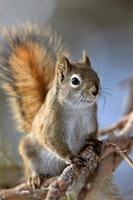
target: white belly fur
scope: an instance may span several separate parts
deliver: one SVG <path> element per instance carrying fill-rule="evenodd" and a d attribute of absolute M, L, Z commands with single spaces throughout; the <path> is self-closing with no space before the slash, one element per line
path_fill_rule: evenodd
<path fill-rule="evenodd" d="M 91 107 L 82 109 L 84 108 L 77 111 L 77 110 L 71 112 L 69 117 L 71 117 L 66 121 L 68 121 L 67 128 L 67 142 L 69 146 L 70 149 L 74 155 L 78 154 L 81 149 L 85 144 L 86 141 L 89 137 L 96 129 L 97 122 L 96 121 L 96 110 L 94 111 L 95 110 Z"/>

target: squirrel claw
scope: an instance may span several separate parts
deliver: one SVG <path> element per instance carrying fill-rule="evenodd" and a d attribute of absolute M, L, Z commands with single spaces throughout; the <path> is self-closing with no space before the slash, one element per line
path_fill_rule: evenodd
<path fill-rule="evenodd" d="M 81 157 L 82 156 L 77 156 L 73 159 L 72 163 L 76 163 L 77 165 L 86 167 L 86 160 Z"/>

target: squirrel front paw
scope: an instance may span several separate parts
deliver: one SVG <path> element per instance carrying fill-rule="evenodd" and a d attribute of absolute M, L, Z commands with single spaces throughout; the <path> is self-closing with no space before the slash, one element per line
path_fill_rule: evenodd
<path fill-rule="evenodd" d="M 74 155 L 70 154 L 68 155 L 64 158 L 62 159 L 66 161 L 64 162 L 68 165 L 72 164 L 75 157 Z"/>
<path fill-rule="evenodd" d="M 70 157 L 69 155 L 69 160 L 66 161 L 67 164 L 74 164 L 75 163 L 80 166 L 86 166 L 86 162 L 81 156 L 77 155 L 78 156 L 71 155 Z"/>
<path fill-rule="evenodd" d="M 86 167 L 86 160 L 85 159 L 78 155 L 77 157 L 76 155 L 72 161 L 73 165 L 74 163 L 80 166 Z"/>

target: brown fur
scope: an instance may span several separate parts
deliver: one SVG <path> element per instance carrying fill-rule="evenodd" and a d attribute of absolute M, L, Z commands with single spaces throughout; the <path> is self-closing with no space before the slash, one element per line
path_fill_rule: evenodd
<path fill-rule="evenodd" d="M 61 44 L 60 40 L 57 40 L 56 35 L 51 36 L 51 33 L 47 31 L 43 31 L 41 27 L 29 27 L 24 26 L 16 31 L 10 30 L 2 31 L 3 42 L 1 46 L 0 57 L 0 72 L 3 77 L 3 87 L 10 96 L 10 99 L 13 105 L 14 112 L 23 130 L 29 132 L 21 141 L 19 148 L 20 153 L 23 159 L 27 175 L 32 177 L 33 182 L 36 186 L 36 178 L 42 175 L 55 176 L 59 175 L 73 156 L 77 156 L 86 143 L 86 140 L 93 136 L 94 138 L 97 137 L 97 97 L 99 93 L 100 82 L 97 73 L 92 68 L 88 57 L 84 51 L 82 60 L 78 62 L 70 62 L 67 56 L 64 56 L 58 59 L 59 55 L 66 54 L 66 52 Z M 72 79 L 77 77 L 78 84 L 73 83 Z"/>
<path fill-rule="evenodd" d="M 100 87 L 99 79 L 95 71 L 89 65 L 88 59 L 86 54 L 86 58 L 80 62 L 70 62 L 65 56 L 61 57 L 56 66 L 54 83 L 52 88 L 49 89 L 46 100 L 42 105 L 35 117 L 32 124 L 32 128 L 30 134 L 26 135 L 21 142 L 19 148 L 20 153 L 23 159 L 26 172 L 27 176 L 31 176 L 32 183 L 36 185 L 36 177 L 40 178 L 42 174 L 45 176 L 57 176 L 62 172 L 66 165 L 66 163 L 70 163 L 71 159 L 79 153 L 86 143 L 88 139 L 97 137 L 97 113 L 96 96 L 91 92 L 94 87 L 96 91 L 96 86 Z M 73 88 L 71 82 L 71 77 L 79 74 L 81 82 L 77 88 Z M 84 103 L 85 98 L 89 102 Z M 83 102 L 80 97 L 84 97 Z"/>
<path fill-rule="evenodd" d="M 19 27 L 19 31 L 12 29 L 6 29 L 1 32 L 3 38 L 4 44 L 1 48 L 0 57 L 1 58 L 0 63 L 0 71 L 3 77 L 3 88 L 6 90 L 7 94 L 11 96 L 10 100 L 11 104 L 11 108 L 12 108 L 19 123 L 18 123 L 22 130 L 29 132 L 31 128 L 32 121 L 40 107 L 45 100 L 46 95 L 52 83 L 54 77 L 55 65 L 58 54 L 61 50 L 61 44 L 59 45 L 55 35 L 53 40 L 52 37 L 53 37 L 50 32 L 42 30 L 42 27 L 30 26 L 28 25 L 23 27 Z M 52 49 L 53 42 L 56 48 L 57 46 L 57 50 L 52 57 L 51 53 L 55 49 Z M 47 37 L 49 47 L 45 46 L 45 41 L 40 41 Z M 49 48 L 51 48 L 51 52 L 47 52 Z M 6 44 L 8 46 L 5 48 Z M 55 58 L 55 61 L 52 59 Z M 44 46 L 42 43 L 44 42 Z"/>

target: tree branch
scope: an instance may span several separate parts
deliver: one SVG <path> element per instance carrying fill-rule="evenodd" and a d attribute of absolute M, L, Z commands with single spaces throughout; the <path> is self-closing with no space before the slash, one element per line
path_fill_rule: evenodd
<path fill-rule="evenodd" d="M 113 133 L 113 134 L 117 132 L 118 133 L 120 134 L 118 135 L 122 135 L 127 133 L 133 129 L 133 111 L 131 112 L 127 115 L 122 117 L 118 122 L 106 128 L 100 130 L 99 132 L 99 136 L 103 136 L 108 135 L 112 133 Z"/>
<path fill-rule="evenodd" d="M 102 144 L 100 141 L 90 141 L 92 142 L 88 142 L 88 144 L 84 149 L 79 156 L 80 156 L 81 160 L 81 163 L 83 160 L 83 164 L 82 162 L 81 165 L 76 162 L 65 169 L 61 175 L 55 182 L 50 185 L 46 200 L 57 200 L 64 196 L 69 186 L 71 186 L 75 179 L 76 180 L 81 174 L 83 175 L 87 178 L 89 175 L 94 173 L 99 163 L 100 159 L 101 150 Z"/>
<path fill-rule="evenodd" d="M 35 190 L 30 188 L 27 184 L 23 184 L 15 188 L 7 190 L 4 190 L 0 191 L 0 199 L 5 200 L 21 200 L 30 198 L 34 200 L 34 199 L 38 200 L 45 199 L 49 200 L 50 199 L 55 200 L 65 195 L 68 188 L 72 184 L 74 180 L 81 175 L 81 173 L 85 175 L 86 179 L 86 181 L 85 185 L 82 189 L 82 190 L 86 188 L 88 181 L 90 181 L 92 186 L 90 187 L 93 188 L 94 181 L 99 178 L 97 177 L 102 177 L 102 178 L 106 175 L 113 172 L 119 164 L 122 159 L 117 153 L 113 153 L 116 151 L 108 144 L 114 144 L 118 146 L 123 151 L 129 153 L 133 145 L 133 139 L 131 136 L 130 138 L 120 136 L 122 137 L 112 139 L 112 140 L 109 139 L 104 141 L 103 143 L 99 142 L 91 142 L 88 144 L 80 155 L 83 160 L 84 160 L 83 165 L 79 165 L 81 164 L 75 162 L 66 168 L 65 169 L 59 178 L 53 181 L 54 180 L 50 181 L 52 182 L 48 188 L 48 186 L 50 182 L 46 184 L 40 189 Z M 89 194 L 87 188 L 87 190 L 86 194 L 84 191 L 84 197 Z M 97 172 L 95 173 L 96 167 L 97 169 L 98 163 L 99 165 Z M 100 149 L 102 149 L 101 155 L 100 153 Z M 109 170 L 102 170 L 106 168 Z M 90 194 L 91 196 L 91 191 Z"/>

